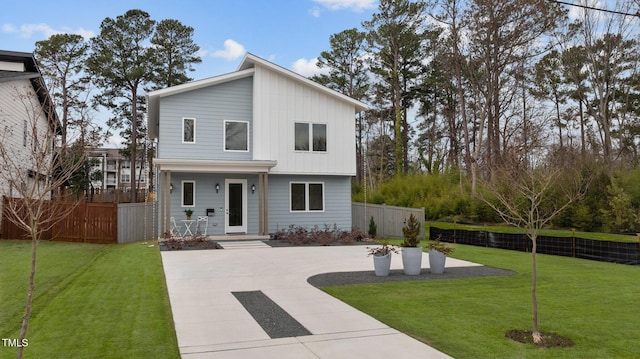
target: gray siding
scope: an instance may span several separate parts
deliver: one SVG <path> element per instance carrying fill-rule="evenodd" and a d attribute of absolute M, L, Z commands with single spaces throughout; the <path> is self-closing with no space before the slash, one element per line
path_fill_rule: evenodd
<path fill-rule="evenodd" d="M 351 203 L 351 176 L 307 176 L 269 175 L 268 181 L 269 189 L 269 232 L 272 233 L 279 229 L 287 229 L 289 225 L 302 226 L 310 229 L 317 225 L 322 230 L 326 224 L 332 227 L 335 223 L 340 229 L 350 230 L 352 226 Z M 290 195 L 289 190 L 291 181 L 310 182 L 324 182 L 324 202 L 325 210 L 321 212 L 290 212 Z"/>
<path fill-rule="evenodd" d="M 253 99 L 253 78 L 249 77 L 225 83 L 191 91 L 162 98 L 160 109 L 160 132 L 158 150 L 158 158 L 219 160 L 251 160 L 253 148 Z M 224 135 L 224 120 L 249 121 L 249 152 L 227 152 L 223 151 Z M 196 118 L 195 143 L 182 143 L 182 121 L 183 117 Z"/>
<path fill-rule="evenodd" d="M 310 229 L 317 225 L 322 230 L 326 224 L 332 227 L 335 223 L 340 229 L 349 230 L 352 226 L 351 187 L 351 176 L 303 176 L 269 175 L 268 179 L 269 193 L 269 234 L 279 229 L 286 229 L 292 224 L 296 226 L 303 226 Z M 171 194 L 171 215 L 175 217 L 178 225 L 182 225 L 181 220 L 185 219 L 184 211 L 187 207 L 181 207 L 181 184 L 183 180 L 193 180 L 196 184 L 195 195 L 196 199 L 195 207 L 188 207 L 194 210 L 193 219 L 200 215 L 206 215 L 206 208 L 215 208 L 215 215 L 209 218 L 207 234 L 212 235 L 222 235 L 225 231 L 224 225 L 225 221 L 224 209 L 225 203 L 225 178 L 232 179 L 247 179 L 247 233 L 258 233 L 258 192 L 252 193 L 250 188 L 254 184 L 258 186 L 258 175 L 234 174 L 219 174 L 181 173 L 173 172 L 170 179 L 173 184 L 173 190 Z M 301 182 L 324 182 L 325 209 L 323 212 L 290 212 L 290 181 Z M 216 183 L 220 185 L 220 190 L 216 194 L 215 187 Z"/>
<path fill-rule="evenodd" d="M 194 210 L 192 219 L 196 220 L 198 216 L 206 215 L 206 209 L 211 208 L 215 208 L 215 215 L 209 218 L 207 233 L 209 235 L 222 235 L 225 231 L 225 219 L 224 215 L 225 199 L 225 178 L 234 179 L 247 179 L 247 205 L 248 209 L 247 218 L 247 233 L 258 233 L 258 192 L 252 193 L 251 188 L 252 184 L 258 185 L 258 180 L 257 175 L 223 174 L 179 173 L 173 172 L 171 176 L 171 180 L 174 188 L 171 194 L 171 215 L 175 217 L 178 225 L 183 225 L 180 221 L 186 218 L 184 210 L 188 208 Z M 181 207 L 181 184 L 183 180 L 191 180 L 195 181 L 195 207 Z M 215 188 L 216 184 L 220 184 L 220 189 L 217 194 Z M 195 223 L 191 229 L 195 232 Z M 183 226 L 180 231 L 185 231 Z"/>

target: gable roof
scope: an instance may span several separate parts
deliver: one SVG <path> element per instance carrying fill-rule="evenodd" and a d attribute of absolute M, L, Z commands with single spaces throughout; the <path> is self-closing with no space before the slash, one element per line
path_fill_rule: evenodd
<path fill-rule="evenodd" d="M 60 133 L 61 129 L 59 119 L 52 100 L 39 70 L 33 54 L 31 53 L 0 50 L 0 62 L 12 63 L 17 64 L 22 64 L 23 68 L 17 71 L 7 70 L 0 68 L 0 83 L 5 82 L 25 79 L 29 80 L 35 92 L 52 129 Z"/>
<path fill-rule="evenodd" d="M 356 109 L 357 112 L 366 110 L 370 107 L 363 103 L 339 92 L 329 88 L 299 74 L 275 64 L 250 53 L 246 53 L 243 60 L 239 66 L 238 71 L 239 71 L 251 68 L 255 68 L 255 66 L 261 66 L 276 72 L 289 78 L 313 88 L 321 92 L 345 102 L 352 104 Z"/>
<path fill-rule="evenodd" d="M 149 137 L 154 138 L 158 137 L 159 125 L 159 108 L 160 98 L 194 90 L 227 82 L 247 77 L 253 76 L 257 65 L 264 67 L 319 91 L 339 100 L 353 105 L 358 112 L 369 109 L 367 105 L 363 103 L 317 83 L 303 76 L 268 61 L 250 53 L 246 53 L 236 72 L 234 72 L 212 77 L 166 88 L 149 92 L 146 94 L 147 102 L 147 114 Z"/>

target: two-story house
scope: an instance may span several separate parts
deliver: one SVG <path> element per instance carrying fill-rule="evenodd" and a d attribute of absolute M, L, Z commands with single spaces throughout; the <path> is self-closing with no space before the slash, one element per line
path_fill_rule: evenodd
<path fill-rule="evenodd" d="M 237 71 L 148 93 L 148 130 L 151 138 L 157 138 L 157 157 L 153 161 L 159 172 L 160 225 L 162 232 L 169 232 L 171 216 L 178 221 L 185 218 L 184 209 L 193 209 L 196 216 L 209 216 L 207 234 L 245 233 L 265 235 L 292 225 L 309 227 L 329 225 L 351 230 L 351 177 L 356 173 L 355 152 L 355 113 L 368 109 L 366 105 L 252 54 L 246 54 Z"/>
<path fill-rule="evenodd" d="M 55 136 L 59 134 L 60 126 L 56 111 L 32 53 L 0 50 L 0 145 L 5 149 L 11 163 L 7 164 L 0 157 L 0 171 L 5 171 L 0 178 L 0 196 L 21 197 L 17 186 L 25 187 L 29 181 L 35 181 L 40 174 L 37 169 L 36 158 L 31 154 L 38 141 L 51 140 L 51 154 L 53 153 Z M 0 212 L 2 204 L 0 200 Z"/>

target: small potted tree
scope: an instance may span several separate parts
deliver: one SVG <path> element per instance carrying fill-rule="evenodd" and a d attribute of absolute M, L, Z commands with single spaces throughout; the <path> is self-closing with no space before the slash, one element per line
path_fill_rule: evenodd
<path fill-rule="evenodd" d="M 191 217 L 194 211 L 190 209 L 185 209 L 187 210 L 184 210 L 186 217 L 187 220 L 191 220 Z"/>
<path fill-rule="evenodd" d="M 430 272 L 436 274 L 443 274 L 444 272 L 446 257 L 454 251 L 454 247 L 448 245 L 440 241 L 440 237 L 433 242 L 429 244 L 429 262 Z"/>
<path fill-rule="evenodd" d="M 373 256 L 375 276 L 388 276 L 390 269 L 391 257 L 392 253 L 399 253 L 394 247 L 390 246 L 386 243 L 383 243 L 381 247 L 367 247 L 368 251 L 368 256 Z"/>
<path fill-rule="evenodd" d="M 418 245 L 420 241 L 418 237 L 420 232 L 420 223 L 412 213 L 402 230 L 403 232 L 404 240 L 402 244 L 402 256 L 404 273 L 408 275 L 417 275 L 421 273 L 422 253 L 422 248 Z"/>

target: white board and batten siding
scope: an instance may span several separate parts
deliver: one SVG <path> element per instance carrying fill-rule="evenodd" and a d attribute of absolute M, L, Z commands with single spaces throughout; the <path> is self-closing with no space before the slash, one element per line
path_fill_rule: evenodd
<path fill-rule="evenodd" d="M 273 174 L 308 174 L 355 175 L 356 170 L 355 155 L 355 111 L 354 106 L 270 69 L 260 66 L 256 66 L 254 77 L 254 160 L 277 160 L 278 164 L 269 172 Z M 294 150 L 295 122 L 326 124 L 327 152 L 303 152 Z"/>

